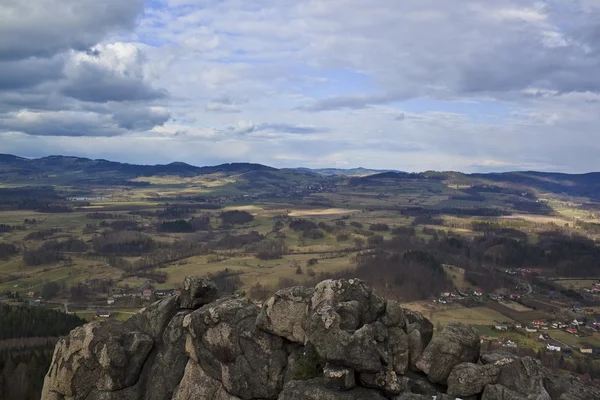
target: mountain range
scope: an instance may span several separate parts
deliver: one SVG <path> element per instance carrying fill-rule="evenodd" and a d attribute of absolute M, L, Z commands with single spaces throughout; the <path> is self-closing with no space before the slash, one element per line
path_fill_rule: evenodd
<path fill-rule="evenodd" d="M 140 177 L 163 176 L 194 177 L 202 175 L 220 174 L 224 176 L 236 176 L 246 189 L 251 184 L 264 185 L 266 181 L 288 182 L 293 185 L 301 181 L 336 181 L 359 185 L 378 185 L 382 183 L 393 184 L 407 180 L 443 181 L 458 185 L 496 185 L 512 187 L 517 189 L 530 190 L 596 198 L 600 198 L 600 172 L 574 174 L 528 171 L 521 171 L 498 173 L 482 173 L 470 174 L 448 171 L 441 172 L 429 171 L 418 173 L 409 173 L 392 170 L 379 170 L 362 168 L 344 169 L 329 168 L 323 169 L 295 168 L 279 169 L 255 163 L 230 163 L 213 166 L 200 167 L 178 162 L 162 165 L 141 165 L 117 162 L 107 160 L 55 155 L 36 159 L 30 159 L 8 154 L 0 154 L 0 183 L 16 184 L 95 185 L 137 185 L 133 180 Z"/>

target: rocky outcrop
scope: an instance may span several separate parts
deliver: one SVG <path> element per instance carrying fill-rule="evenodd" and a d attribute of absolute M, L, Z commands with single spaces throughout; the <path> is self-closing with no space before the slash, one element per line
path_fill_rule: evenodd
<path fill-rule="evenodd" d="M 442 384 L 446 384 L 447 379 L 455 366 L 464 362 L 475 362 L 479 359 L 480 343 L 479 337 L 470 326 L 456 323 L 451 323 L 445 327 L 441 334 L 434 338 L 424 351 L 420 360 L 416 363 L 416 367 L 420 370 L 426 373 L 431 381 Z"/>
<path fill-rule="evenodd" d="M 496 384 L 500 373 L 500 368 L 493 364 L 481 365 L 470 363 L 462 363 L 453 368 L 447 380 L 448 388 L 447 393 L 453 396 L 458 397 L 472 396 L 483 392 L 484 388 L 488 385 Z"/>
<path fill-rule="evenodd" d="M 330 280 L 319 283 L 315 288 L 296 287 L 279 291 L 260 308 L 249 300 L 236 296 L 217 299 L 216 285 L 204 278 L 190 277 L 185 280 L 181 295 L 162 300 L 147 307 L 124 323 L 116 321 L 95 322 L 76 329 L 58 342 L 43 388 L 42 400 L 318 400 L 423 400 L 438 399 L 529 400 L 599 398 L 598 391 L 579 382 L 559 377 L 547 379 L 549 372 L 542 370 L 535 360 L 499 353 L 479 355 L 479 338 L 469 325 L 450 324 L 434 338 L 432 323 L 419 314 L 402 308 L 397 302 L 384 300 L 361 280 Z"/>

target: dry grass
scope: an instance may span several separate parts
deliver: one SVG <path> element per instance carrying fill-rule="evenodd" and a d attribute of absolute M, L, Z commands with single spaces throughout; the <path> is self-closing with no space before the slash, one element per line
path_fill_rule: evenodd
<path fill-rule="evenodd" d="M 292 210 L 288 215 L 293 217 L 304 216 L 314 216 L 335 215 L 348 214 L 360 212 L 357 210 L 338 208 L 328 208 L 326 209 L 310 209 L 304 210 L 300 209 Z"/>
<path fill-rule="evenodd" d="M 589 279 L 573 280 L 566 279 L 562 280 L 555 280 L 556 283 L 566 288 L 571 289 L 575 289 L 575 290 L 579 289 L 588 288 L 592 287 L 594 283 L 598 282 L 598 280 L 594 279 Z"/>
<path fill-rule="evenodd" d="M 508 302 L 502 302 L 503 305 L 512 309 L 516 311 L 523 312 L 532 311 L 532 309 L 516 302 L 510 301 L 506 301 Z"/>
<path fill-rule="evenodd" d="M 443 265 L 444 269 L 447 275 L 452 279 L 454 286 L 460 289 L 466 288 L 471 286 L 465 279 L 465 273 L 464 269 L 450 265 Z"/>
<path fill-rule="evenodd" d="M 460 322 L 473 325 L 491 325 L 497 322 L 511 322 L 511 320 L 502 314 L 499 313 L 486 307 L 476 307 L 474 308 L 458 308 L 434 313 L 432 319 L 435 324 L 440 323 L 445 325 L 451 322 Z"/>

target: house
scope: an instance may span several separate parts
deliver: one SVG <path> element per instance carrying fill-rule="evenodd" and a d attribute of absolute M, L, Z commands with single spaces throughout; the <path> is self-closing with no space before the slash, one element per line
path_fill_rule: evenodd
<path fill-rule="evenodd" d="M 42 303 L 43 302 L 39 299 L 28 299 L 27 302 L 29 306 L 34 307 L 39 307 Z"/>
<path fill-rule="evenodd" d="M 561 345 L 556 342 L 548 342 L 546 348 L 550 351 L 555 351 L 559 352 L 562 350 Z"/>
<path fill-rule="evenodd" d="M 508 325 L 504 324 L 495 324 L 494 327 L 496 330 L 501 331 L 508 331 Z"/>
<path fill-rule="evenodd" d="M 473 295 L 478 297 L 483 296 L 484 293 L 483 292 L 481 289 L 478 289 L 473 292 Z"/>
<path fill-rule="evenodd" d="M 521 295 L 517 293 L 513 293 L 510 295 L 510 299 L 513 300 L 519 300 L 521 297 Z"/>
<path fill-rule="evenodd" d="M 528 325 L 525 329 L 525 331 L 529 333 L 533 333 L 538 331 L 538 328 L 536 327 L 530 327 Z"/>
<path fill-rule="evenodd" d="M 548 334 L 542 333 L 541 335 L 540 333 L 539 339 L 546 341 L 550 339 L 550 336 Z"/>
<path fill-rule="evenodd" d="M 557 322 L 553 322 L 551 325 L 552 328 L 554 329 L 558 329 L 559 327 Z"/>
<path fill-rule="evenodd" d="M 585 318 L 576 318 L 572 321 L 572 325 L 577 326 L 581 326 L 585 325 Z"/>
<path fill-rule="evenodd" d="M 148 289 L 146 289 L 142 291 L 142 297 L 146 299 L 149 299 L 152 295 L 152 290 Z"/>
<path fill-rule="evenodd" d="M 174 289 L 158 289 L 154 291 L 154 295 L 157 297 L 161 297 L 172 296 L 174 293 Z"/>
<path fill-rule="evenodd" d="M 522 324 L 520 323 L 515 323 L 514 326 L 515 329 L 522 329 Z"/>
<path fill-rule="evenodd" d="M 113 297 L 109 297 L 107 300 L 107 304 L 110 305 L 114 304 L 115 303 L 115 299 Z"/>
<path fill-rule="evenodd" d="M 593 354 L 594 352 L 594 350 L 592 346 L 586 346 L 588 345 L 580 347 L 580 352 L 583 354 Z"/>
<path fill-rule="evenodd" d="M 566 332 L 573 334 L 577 334 L 578 332 L 579 331 L 575 328 L 568 328 L 567 327 Z"/>
<path fill-rule="evenodd" d="M 109 318 L 111 315 L 112 314 L 108 311 L 97 311 L 95 317 L 98 318 Z"/>
<path fill-rule="evenodd" d="M 31 291 L 27 293 L 28 298 L 29 297 L 33 297 L 35 296 L 35 292 L 31 292 Z"/>

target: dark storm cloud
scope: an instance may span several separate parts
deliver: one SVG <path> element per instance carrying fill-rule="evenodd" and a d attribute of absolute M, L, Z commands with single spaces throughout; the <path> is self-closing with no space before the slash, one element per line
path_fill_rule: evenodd
<path fill-rule="evenodd" d="M 17 60 L 32 57 L 51 57 L 56 54 L 71 49 L 84 51 L 92 47 L 100 41 L 110 32 L 124 30 L 133 28 L 137 17 L 142 14 L 144 6 L 144 0 L 37 0 L 33 1 L 21 0 L 3 0 L 0 7 L 0 59 L 7 60 Z"/>
<path fill-rule="evenodd" d="M 155 100 L 167 97 L 168 93 L 163 89 L 154 88 L 147 82 L 140 78 L 129 75 L 123 75 L 99 66 L 93 65 L 81 65 L 75 78 L 68 81 L 67 85 L 61 90 L 64 95 L 80 100 L 91 102 L 102 102 L 115 101 L 119 102 L 128 101 L 134 101 Z"/>
<path fill-rule="evenodd" d="M 171 117 L 165 108 L 149 105 L 167 96 L 167 92 L 152 85 L 145 72 L 146 58 L 141 49 L 134 44 L 121 42 L 101 43 L 108 35 L 122 33 L 133 28 L 144 7 L 144 0 L 39 0 L 33 1 L 5 0 L 0 3 L 0 107 L 0 132 L 20 132 L 30 136 L 101 137 L 118 136 L 133 132 L 146 131 L 163 124 Z"/>
<path fill-rule="evenodd" d="M 166 110 L 161 108 L 139 107 L 124 108 L 120 107 L 112 113 L 112 119 L 122 128 L 133 131 L 142 131 L 149 130 L 156 126 L 165 124 L 170 117 L 170 113 Z"/>
<path fill-rule="evenodd" d="M 57 80 L 63 78 L 64 74 L 63 71 L 64 61 L 63 57 L 58 56 L 46 59 L 31 58 L 23 60 L 11 61 L 0 61 L 0 91 L 15 90 L 19 90 L 36 86 L 48 80 Z"/>

